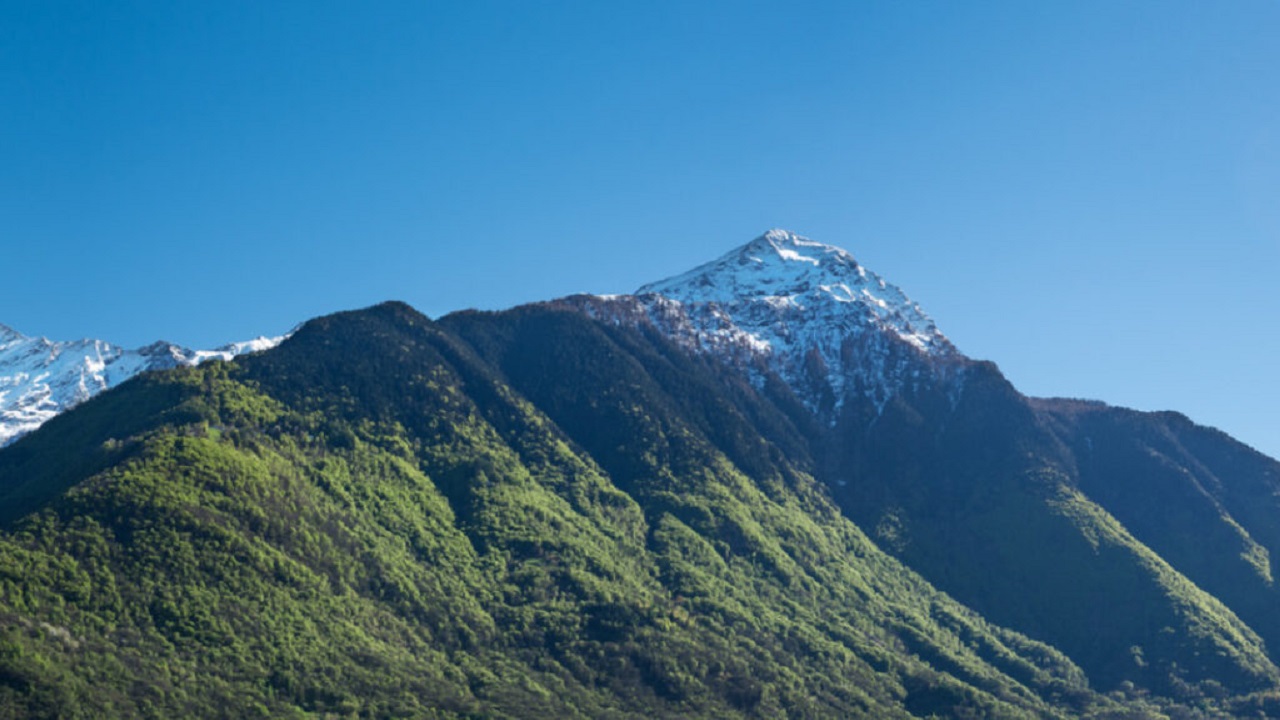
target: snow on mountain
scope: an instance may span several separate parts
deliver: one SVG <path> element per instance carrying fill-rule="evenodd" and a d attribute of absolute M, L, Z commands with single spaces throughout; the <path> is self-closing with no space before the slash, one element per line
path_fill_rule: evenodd
<path fill-rule="evenodd" d="M 128 350 L 100 340 L 58 342 L 26 336 L 0 324 L 0 447 L 35 429 L 54 416 L 79 403 L 142 372 L 197 364 L 212 359 L 228 360 L 238 355 L 269 349 L 280 343 L 287 335 L 273 338 L 261 337 L 248 341 L 229 344 L 213 350 L 192 350 L 164 342 L 157 342 L 142 348 Z"/>
<path fill-rule="evenodd" d="M 260 336 L 252 340 L 230 343 L 213 350 L 192 351 L 194 362 L 185 364 L 196 364 L 212 359 L 229 360 L 240 355 L 264 351 L 273 348 L 289 336 L 287 335 L 271 337 Z"/>
<path fill-rule="evenodd" d="M 893 394 L 924 381 L 951 380 L 965 359 L 916 303 L 895 286 L 860 265 L 849 252 L 777 228 L 719 258 L 680 275 L 641 287 L 634 296 L 580 296 L 572 300 L 595 316 L 617 322 L 649 322 L 687 348 L 717 356 L 745 370 L 758 384 L 770 370 L 788 382 L 810 409 L 833 419 L 849 398 L 864 397 L 879 411 Z"/>

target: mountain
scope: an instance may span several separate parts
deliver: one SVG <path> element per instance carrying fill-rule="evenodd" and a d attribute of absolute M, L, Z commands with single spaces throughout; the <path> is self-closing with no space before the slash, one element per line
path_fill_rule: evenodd
<path fill-rule="evenodd" d="M 818 243 L 784 230 L 772 230 L 748 244 L 679 276 L 643 286 L 632 296 L 581 296 L 571 299 L 593 315 L 618 321 L 643 318 L 686 349 L 707 353 L 746 372 L 758 385 L 772 373 L 783 379 L 809 409 L 830 423 L 850 399 L 859 404 L 870 403 L 878 412 L 891 397 L 918 380 L 918 366 L 923 359 L 941 376 L 964 359 L 924 312 L 898 288 L 863 267 L 846 250 Z"/>
<path fill-rule="evenodd" d="M 284 337 L 260 337 L 250 341 L 233 343 L 208 351 L 191 350 L 161 341 L 136 350 L 127 350 L 100 340 L 82 340 L 70 342 L 54 342 L 42 337 L 27 337 L 4 325 L 0 325 L 0 447 L 33 430 L 52 417 L 106 389 L 119 384 L 142 372 L 195 364 L 211 359 L 229 359 L 241 354 L 269 349 L 279 343 Z"/>
<path fill-rule="evenodd" d="M 800 400 L 811 420 L 799 450 L 845 513 L 909 566 L 986 617 L 1062 648 L 1104 687 L 1130 683 L 1176 695 L 1187 682 L 1226 682 L 1242 689 L 1270 683 L 1275 669 L 1265 647 L 1280 647 L 1270 558 L 1278 551 L 1280 465 L 1221 433 L 1196 426 L 1180 416 L 1137 413 L 1093 403 L 1025 398 L 990 364 L 962 356 L 905 294 L 861 266 L 846 252 L 777 229 L 691 272 L 642 287 L 635 296 L 575 297 L 566 302 L 608 322 L 652 327 L 686 348 L 736 370 L 784 406 L 791 395 Z"/>
<path fill-rule="evenodd" d="M 400 304 L 312 320 L 272 352 L 145 375 L 83 403 L 0 453 L 5 533 L 0 539 L 0 705 L 12 715 L 277 716 L 290 713 L 464 717 L 905 717 L 939 712 L 1001 717 L 1063 717 L 1082 709 L 1120 706 L 1088 690 L 1080 670 L 1056 650 L 982 620 L 885 554 L 835 508 L 812 477 L 752 430 L 750 418 L 787 425 L 767 403 L 657 335 L 601 325 L 576 312 L 547 306 L 433 322 Z"/>
<path fill-rule="evenodd" d="M 205 716 L 514 717 L 1265 717 L 1280 714 L 1272 556 L 1280 549 L 1280 464 L 1175 413 L 1138 413 L 1093 402 L 1023 397 L 989 363 L 964 357 L 905 295 L 840 250 L 775 230 L 709 264 L 627 296 L 577 296 L 496 313 L 467 311 L 432 320 L 397 302 L 315 319 L 267 352 L 144 374 L 88 400 L 0 451 L 0 717 Z"/>

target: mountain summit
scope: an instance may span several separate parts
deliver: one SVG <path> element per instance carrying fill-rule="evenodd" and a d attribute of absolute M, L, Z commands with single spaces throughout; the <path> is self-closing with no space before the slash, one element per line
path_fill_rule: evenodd
<path fill-rule="evenodd" d="M 877 414 L 896 393 L 925 381 L 952 383 L 963 357 L 923 311 L 902 290 L 860 265 L 848 251 L 777 228 L 716 259 L 677 276 L 642 286 L 634 296 L 604 296 L 576 299 L 599 317 L 628 322 L 649 321 L 687 349 L 716 356 L 744 369 L 759 386 L 771 372 L 782 378 L 809 409 L 831 422 L 849 405 L 866 401 Z"/>
<path fill-rule="evenodd" d="M 786 230 L 773 229 L 743 246 L 686 273 L 641 287 L 636 294 L 657 294 L 686 303 L 715 303 L 733 308 L 761 304 L 777 311 L 780 317 L 789 309 L 804 310 L 806 315 L 825 320 L 845 315 L 853 323 L 840 323 L 856 331 L 869 325 L 894 334 L 925 352 L 947 354 L 955 350 L 918 305 L 910 300 L 899 288 L 861 266 L 847 250 L 817 242 Z"/>

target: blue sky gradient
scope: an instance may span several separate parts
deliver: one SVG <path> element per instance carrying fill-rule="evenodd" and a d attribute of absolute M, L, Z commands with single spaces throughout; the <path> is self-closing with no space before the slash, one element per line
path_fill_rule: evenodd
<path fill-rule="evenodd" d="M 304 318 L 396 298 L 434 316 L 465 307 L 496 308 L 583 291 L 621 292 L 692 267 L 777 226 L 844 247 L 918 300 L 964 352 L 994 361 L 1027 394 L 1091 397 L 1143 409 L 1176 409 L 1280 456 L 1277 312 L 1280 308 L 1280 4 L 1271 0 L 1004 2 L 330 2 L 0 2 L 0 321 L 26 333 L 66 340 L 90 335 L 133 347 L 161 338 L 197 347 L 283 331 Z"/>

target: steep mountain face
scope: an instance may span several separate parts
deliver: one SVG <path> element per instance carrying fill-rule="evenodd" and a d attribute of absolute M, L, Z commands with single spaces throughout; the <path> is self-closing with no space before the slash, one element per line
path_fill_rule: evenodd
<path fill-rule="evenodd" d="M 1173 413 L 1139 413 L 1089 402 L 1024 398 L 991 363 L 965 358 L 906 296 L 841 250 L 774 230 L 715 261 L 627 296 L 578 296 L 498 313 L 462 312 L 433 321 L 398 303 L 316 319 L 269 352 L 147 374 L 89 400 L 0 452 L 0 717 L 344 714 L 371 717 L 1280 717 L 1279 625 L 1272 559 L 1280 549 L 1280 463 Z"/>
<path fill-rule="evenodd" d="M 269 349 L 279 343 L 284 337 L 260 337 L 250 341 L 233 343 L 209 351 L 191 350 L 161 341 L 131 351 L 100 340 L 57 342 L 41 337 L 28 337 L 0 324 L 0 447 L 33 430 L 54 416 L 110 387 L 117 385 L 142 372 L 191 365 L 211 359 L 229 359 L 241 354 Z"/>

